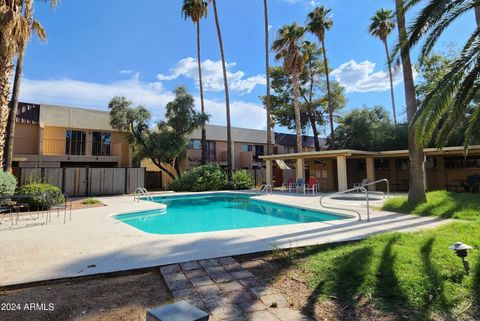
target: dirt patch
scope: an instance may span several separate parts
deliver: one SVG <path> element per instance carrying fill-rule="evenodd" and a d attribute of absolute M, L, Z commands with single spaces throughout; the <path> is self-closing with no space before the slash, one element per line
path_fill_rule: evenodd
<path fill-rule="evenodd" d="M 235 258 L 243 267 L 263 280 L 270 286 L 281 292 L 285 296 L 292 306 L 302 312 L 309 317 L 317 320 L 340 321 L 369 321 L 373 320 L 380 321 L 407 320 L 405 318 L 396 316 L 380 311 L 372 304 L 367 300 L 363 298 L 359 298 L 358 303 L 354 305 L 341 301 L 334 297 L 318 299 L 315 291 L 308 286 L 308 274 L 302 267 L 303 259 L 291 260 L 287 258 L 278 258 L 278 256 L 267 253 L 238 256 Z"/>
<path fill-rule="evenodd" d="M 102 203 L 92 204 L 83 204 L 81 203 L 87 199 L 85 198 L 81 198 L 83 199 L 77 199 L 71 200 L 72 210 L 89 208 L 102 207 L 106 206 L 106 205 Z"/>
<path fill-rule="evenodd" d="M 0 320 L 5 321 L 60 321 L 145 321 L 146 309 L 172 302 L 172 297 L 159 272 L 153 271 L 140 274 L 87 280 L 80 280 L 8 291 L 0 291 L 0 308 L 5 308 L 7 303 L 15 304 L 21 311 L 10 311 L 0 310 Z M 53 303 L 53 311 L 38 311 L 38 309 L 51 309 Z M 31 303 L 38 304 L 32 307 Z"/>

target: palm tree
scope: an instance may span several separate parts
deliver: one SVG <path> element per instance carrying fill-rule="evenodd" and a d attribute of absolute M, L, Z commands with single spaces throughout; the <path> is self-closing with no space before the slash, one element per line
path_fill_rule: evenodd
<path fill-rule="evenodd" d="M 415 127 L 413 122 L 417 107 L 416 95 L 409 49 L 404 45 L 408 40 L 405 19 L 405 10 L 403 0 L 395 0 L 396 4 L 396 10 L 400 49 L 400 55 L 402 64 L 407 110 L 407 119 L 409 126 L 408 140 L 410 165 L 409 170 L 409 183 L 408 202 L 415 206 L 426 201 L 425 168 L 425 158 L 422 146 L 417 143 L 415 133 Z"/>
<path fill-rule="evenodd" d="M 184 0 L 182 8 L 182 15 L 185 19 L 190 18 L 192 22 L 196 24 L 197 40 L 197 60 L 198 66 L 199 86 L 200 90 L 201 112 L 205 113 L 202 77 L 201 58 L 201 52 L 200 29 L 200 20 L 207 16 L 208 10 L 208 5 L 207 1 L 203 0 Z M 206 164 L 207 157 L 207 153 L 206 130 L 205 125 L 201 125 L 201 163 L 202 165 Z"/>
<path fill-rule="evenodd" d="M 328 107 L 330 126 L 330 130 L 331 134 L 330 139 L 331 142 L 330 147 L 331 149 L 335 149 L 334 125 L 333 114 L 333 110 L 329 74 L 328 61 L 326 53 L 325 38 L 325 34 L 327 30 L 331 29 L 333 25 L 333 21 L 330 16 L 331 10 L 323 6 L 316 7 L 312 12 L 311 11 L 308 15 L 307 29 L 316 36 L 319 40 L 322 46 L 327 90 Z"/>
<path fill-rule="evenodd" d="M 393 79 L 390 56 L 387 41 L 388 37 L 395 27 L 394 14 L 392 10 L 382 9 L 376 11 L 375 15 L 371 18 L 371 22 L 369 26 L 369 31 L 371 35 L 378 38 L 383 42 L 387 59 L 388 68 L 389 74 L 390 86 L 392 105 L 392 109 L 394 121 L 395 126 L 397 123 L 393 84 Z"/>
<path fill-rule="evenodd" d="M 232 142 L 231 131 L 230 108 L 229 93 L 228 86 L 228 82 L 226 66 L 223 44 L 220 25 L 217 10 L 216 0 L 207 0 L 213 4 L 214 14 L 217 33 L 220 50 L 221 55 L 224 84 L 225 95 L 226 111 L 227 139 L 227 176 L 229 182 L 232 178 Z"/>
<path fill-rule="evenodd" d="M 7 169 L 11 171 L 11 166 L 15 117 L 18 100 L 19 89 L 23 64 L 24 51 L 33 31 L 42 39 L 46 37 L 45 31 L 38 21 L 33 19 L 33 12 L 34 0 L 0 0 L 0 161 L 6 164 Z M 13 69 L 13 61 L 16 55 L 20 55 L 17 61 L 17 68 L 12 99 L 9 105 L 10 85 L 10 80 Z M 47 0 L 53 7 L 57 5 L 58 0 Z"/>
<path fill-rule="evenodd" d="M 305 29 L 296 23 L 289 25 L 285 25 L 278 30 L 278 38 L 273 42 L 272 47 L 276 54 L 274 59 L 278 60 L 282 59 L 284 68 L 286 73 L 289 74 L 292 82 L 293 90 L 295 117 L 296 136 L 297 148 L 297 152 L 302 152 L 302 130 L 299 98 L 300 94 L 299 83 L 299 75 L 303 72 L 304 64 L 304 57 L 301 52 L 301 48 L 303 45 L 303 37 L 305 33 Z"/>
<path fill-rule="evenodd" d="M 3 165 L 4 159 L 4 150 L 9 111 L 10 80 L 13 69 L 13 63 L 14 57 L 18 55 L 22 50 L 30 35 L 28 22 L 22 14 L 25 5 L 25 1 L 0 0 L 0 160 Z"/>
<path fill-rule="evenodd" d="M 269 53 L 270 49 L 269 42 L 269 33 L 268 10 L 268 0 L 264 0 L 264 14 L 265 36 L 265 49 L 266 71 L 266 93 L 265 102 L 267 117 L 267 154 L 269 155 L 273 153 L 272 146 L 272 122 L 271 113 L 270 90 L 270 85 L 269 62 Z"/>
<path fill-rule="evenodd" d="M 415 118 L 417 140 L 424 145 L 428 144 L 435 134 L 435 144 L 439 147 L 443 147 L 453 133 L 451 129 L 466 119 L 465 138 L 464 142 L 465 148 L 477 137 L 480 130 L 480 107 L 477 102 L 480 86 L 477 80 L 480 78 L 480 5 L 479 1 L 463 0 L 429 0 L 421 10 L 409 29 L 409 38 L 405 46 L 409 49 L 416 45 L 419 41 L 424 40 L 419 57 L 420 64 L 424 63 L 442 34 L 448 27 L 464 15 L 474 10 L 477 27 L 466 41 L 458 57 L 452 63 L 447 73 L 425 97 Z M 408 3 L 410 7 L 420 2 L 419 0 L 410 0 Z"/>

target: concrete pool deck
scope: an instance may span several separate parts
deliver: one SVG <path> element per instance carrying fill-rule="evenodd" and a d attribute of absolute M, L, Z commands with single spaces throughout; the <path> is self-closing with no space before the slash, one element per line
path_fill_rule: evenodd
<path fill-rule="evenodd" d="M 111 215 L 123 213 L 159 208 L 159 204 L 147 201 L 133 202 L 133 196 L 99 197 L 106 206 L 72 211 L 72 220 L 63 225 L 63 214 L 52 214 L 52 220 L 48 225 L 44 225 L 44 219 L 34 220 L 28 216 L 22 216 L 17 225 L 11 225 L 9 220 L 5 219 L 0 225 L 0 286 L 12 285 L 24 283 L 134 269 L 271 250 L 275 248 L 285 248 L 361 239 L 374 234 L 392 231 L 410 231 L 435 227 L 449 221 L 431 217 L 422 217 L 371 210 L 371 221 L 359 221 L 355 218 L 333 221 L 199 233 L 175 235 L 148 234 L 114 219 Z M 306 196 L 297 194 L 278 193 L 268 196 L 263 195 L 254 197 L 262 200 L 320 210 L 319 196 Z M 342 201 L 334 200 L 327 203 L 358 209 L 366 219 L 365 201 Z M 381 200 L 370 205 L 380 206 Z"/>

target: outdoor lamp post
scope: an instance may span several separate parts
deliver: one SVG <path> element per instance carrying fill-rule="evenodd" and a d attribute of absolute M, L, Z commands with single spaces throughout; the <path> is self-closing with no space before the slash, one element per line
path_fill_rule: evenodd
<path fill-rule="evenodd" d="M 466 273 L 469 274 L 470 268 L 469 264 L 466 258 L 468 254 L 468 250 L 472 249 L 472 247 L 468 245 L 461 242 L 456 242 L 451 246 L 449 248 L 454 251 L 457 256 L 461 258 L 465 269 Z"/>

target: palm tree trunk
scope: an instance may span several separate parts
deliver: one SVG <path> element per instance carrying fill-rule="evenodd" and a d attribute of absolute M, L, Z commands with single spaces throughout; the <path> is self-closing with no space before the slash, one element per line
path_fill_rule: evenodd
<path fill-rule="evenodd" d="M 272 138 L 271 117 L 271 113 L 270 90 L 270 85 L 269 62 L 269 53 L 270 49 L 269 44 L 269 33 L 268 10 L 268 0 L 264 0 L 264 9 L 265 31 L 265 48 L 266 70 L 266 99 L 265 101 L 267 117 L 267 154 L 269 155 L 273 154 L 272 145 Z"/>
<path fill-rule="evenodd" d="M 301 121 L 300 108 L 299 99 L 300 93 L 298 81 L 298 74 L 294 71 L 291 76 L 293 88 L 294 104 L 295 120 L 296 134 L 297 152 L 300 153 L 303 151 L 302 136 L 302 128 Z"/>
<path fill-rule="evenodd" d="M 204 99 L 203 90 L 202 71 L 201 64 L 201 43 L 200 36 L 201 38 L 200 31 L 200 21 L 197 21 L 196 25 L 197 29 L 197 61 L 198 65 L 199 85 L 200 90 L 201 112 L 205 113 Z M 207 152 L 206 129 L 204 123 L 201 128 L 201 164 L 204 165 L 206 164 L 207 156 Z"/>
<path fill-rule="evenodd" d="M 393 81 L 393 77 L 391 65 L 390 56 L 388 48 L 387 40 L 386 39 L 382 42 L 384 42 L 385 49 L 387 60 L 389 74 L 390 86 L 391 97 L 392 105 L 392 109 L 394 121 L 394 124 L 397 125 L 396 111 L 395 104 L 394 92 Z"/>
<path fill-rule="evenodd" d="M 413 74 L 409 50 L 401 45 L 407 41 L 407 35 L 405 19 L 405 14 L 403 0 L 396 0 L 397 24 L 399 33 L 401 48 L 401 57 L 403 68 L 403 74 L 406 100 L 407 110 L 407 118 L 409 126 L 408 138 L 410 167 L 409 168 L 409 183 L 408 202 L 413 205 L 417 205 L 426 201 L 425 166 L 425 158 L 423 148 L 416 142 L 415 127 L 412 122 L 417 109 L 416 95 L 413 78 Z"/>
<path fill-rule="evenodd" d="M 23 65 L 25 52 L 25 48 L 19 55 L 17 62 L 15 74 L 14 79 L 12 97 L 10 104 L 10 108 L 7 128 L 6 147 L 6 159 L 5 170 L 10 172 L 12 171 L 13 151 L 14 136 L 16 115 L 17 111 L 21 81 L 23 72 Z"/>
<path fill-rule="evenodd" d="M 480 27 L 480 6 L 476 6 L 475 9 L 475 15 L 477 27 Z"/>
<path fill-rule="evenodd" d="M 224 83 L 225 95 L 226 109 L 227 141 L 227 178 L 230 182 L 232 178 L 232 172 L 233 168 L 232 163 L 232 141 L 231 132 L 230 109 L 230 103 L 229 98 L 228 83 L 226 65 L 225 61 L 223 43 L 216 5 L 216 0 L 212 0 L 215 20 L 220 50 L 221 55 Z"/>
<path fill-rule="evenodd" d="M 335 149 L 335 138 L 334 127 L 333 114 L 333 110 L 331 102 L 331 91 L 330 86 L 329 73 L 328 62 L 326 54 L 325 41 L 324 39 L 321 39 L 323 54 L 326 80 L 327 92 L 328 107 L 330 126 L 331 133 L 330 138 L 330 149 Z"/>
<path fill-rule="evenodd" d="M 321 150 L 321 147 L 319 141 L 319 135 L 316 122 L 315 115 L 314 116 L 311 112 L 308 116 L 312 130 L 314 138 L 314 143 L 316 152 Z"/>
<path fill-rule="evenodd" d="M 9 106 L 10 84 L 10 79 L 13 67 L 12 59 L 3 55 L 0 59 L 0 160 L 2 165 L 2 169 L 5 161 L 4 152 L 6 134 L 6 130 L 8 122 L 9 114 Z"/>

